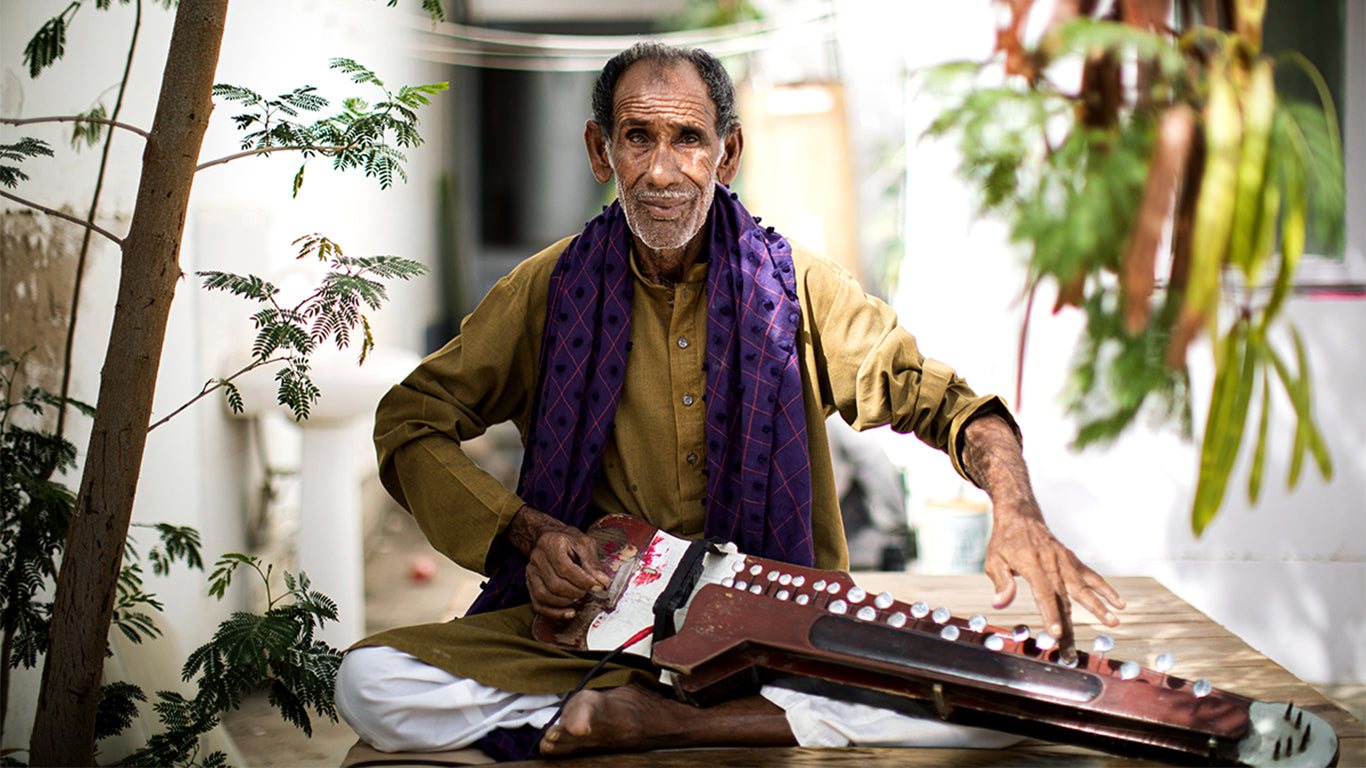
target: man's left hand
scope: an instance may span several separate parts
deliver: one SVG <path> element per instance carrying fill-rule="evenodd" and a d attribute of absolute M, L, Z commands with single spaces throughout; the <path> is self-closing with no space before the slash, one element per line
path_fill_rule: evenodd
<path fill-rule="evenodd" d="M 1064 659 L 1074 658 L 1075 651 L 1070 606 L 1073 599 L 1109 627 L 1120 623 L 1111 609 L 1123 609 L 1124 601 L 1109 583 L 1082 562 L 1052 534 L 1033 495 L 1018 439 L 1008 423 L 998 415 L 986 414 L 973 419 L 964 427 L 963 463 L 971 475 L 993 500 L 993 524 L 983 568 L 995 586 L 994 608 L 1003 609 L 1014 600 L 1016 590 L 1015 575 L 1025 579 L 1032 591 L 1047 632 L 1057 639 Z"/>
<path fill-rule="evenodd" d="M 987 547 L 984 569 L 995 587 L 993 608 L 1002 609 L 1013 603 L 1016 592 L 1015 576 L 1020 576 L 1029 584 L 1046 630 L 1058 640 L 1065 658 L 1071 658 L 1074 641 L 1071 616 L 1071 604 L 1074 600 L 1107 626 L 1116 626 L 1120 621 L 1110 608 L 1121 609 L 1126 605 L 1115 589 L 1054 536 L 1045 523 L 1036 505 L 1030 510 L 1004 510 L 998 503 L 994 510 L 995 523 Z"/>

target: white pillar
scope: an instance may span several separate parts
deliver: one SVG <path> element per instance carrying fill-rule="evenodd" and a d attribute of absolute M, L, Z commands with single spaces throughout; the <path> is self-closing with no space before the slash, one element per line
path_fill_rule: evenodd
<path fill-rule="evenodd" d="M 328 596 L 337 603 L 339 618 L 323 627 L 318 637 L 341 650 L 365 636 L 363 525 L 360 487 L 365 470 L 357 463 L 360 456 L 372 455 L 368 447 L 368 428 L 381 395 L 410 372 L 421 359 L 412 352 L 382 348 L 372 351 L 363 367 L 356 367 L 354 353 L 320 349 L 313 357 L 310 376 L 323 394 L 311 408 L 309 418 L 301 422 L 300 509 L 293 572 L 307 574 L 312 588 Z M 261 370 L 243 379 L 240 386 L 247 408 L 245 417 L 277 408 L 274 379 Z"/>
<path fill-rule="evenodd" d="M 313 588 L 332 598 L 338 606 L 338 621 L 324 626 L 319 638 L 342 650 L 365 635 L 364 579 L 360 487 L 356 464 L 356 418 L 342 422 L 334 421 L 315 423 L 311 420 L 302 423 L 301 505 L 297 538 L 297 571 L 307 574 Z"/>

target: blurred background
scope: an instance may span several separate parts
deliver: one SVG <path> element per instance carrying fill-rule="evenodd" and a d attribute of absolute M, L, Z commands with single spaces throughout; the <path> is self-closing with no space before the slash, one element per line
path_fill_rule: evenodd
<path fill-rule="evenodd" d="M 581 141 L 591 83 L 605 59 L 642 36 L 704 47 L 723 59 L 736 81 L 746 142 L 737 188 L 750 210 L 788 236 L 837 259 L 895 308 L 926 354 L 954 366 L 976 390 L 1006 396 L 1021 426 L 1035 489 L 1052 528 L 1085 561 L 1104 574 L 1150 575 L 1309 683 L 1361 686 L 1366 677 L 1366 386 L 1366 5 L 1354 0 L 1272 0 L 1266 42 L 1283 33 L 1323 71 L 1340 110 L 1346 160 L 1347 218 L 1342 247 L 1307 256 L 1286 309 L 1308 345 L 1317 417 L 1336 464 L 1331 482 L 1309 471 L 1294 492 L 1283 490 L 1293 415 L 1272 412 L 1266 490 L 1255 509 L 1238 489 L 1200 538 L 1189 525 L 1200 447 L 1167 426 L 1140 423 L 1104 449 L 1069 450 L 1075 429 L 1060 400 L 1085 317 L 1053 310 L 1052 295 L 1025 302 L 1026 258 L 1001 223 L 978 216 L 976 193 L 954 174 L 960 159 L 954 143 L 921 137 L 945 105 L 926 89 L 923 70 L 946 61 L 991 57 L 1001 10 L 988 0 L 736 0 L 730 3 L 683 0 L 447 0 L 447 22 L 434 23 L 413 1 L 390 8 L 373 0 L 233 0 L 216 79 L 275 94 L 305 84 L 344 92 L 346 79 L 326 69 L 331 56 L 356 58 L 392 84 L 450 82 L 421 122 L 426 145 L 409 151 L 408 181 L 384 192 L 314 161 L 296 198 L 292 193 L 298 158 L 247 159 L 203 171 L 196 178 L 181 261 L 183 270 L 224 269 L 261 275 L 284 287 L 318 278 L 311 265 L 294 261 L 296 237 L 321 231 L 355 255 L 396 254 L 429 265 L 429 277 L 391 287 L 391 303 L 370 318 L 378 349 L 358 372 L 351 352 L 318 362 L 319 414 L 301 426 L 276 407 L 269 373 L 243 384 L 247 413 L 234 417 L 219 401 L 206 401 L 154 432 L 149 442 L 134 517 L 198 527 L 208 556 L 245 550 L 309 575 L 344 613 L 326 639 L 342 647 L 388 622 L 425 620 L 394 611 L 411 589 L 413 606 L 441 605 L 426 558 L 377 482 L 368 436 L 375 400 L 419 360 L 458 332 L 459 319 L 518 261 L 582 227 L 611 194 L 589 174 Z M 884 429 L 861 434 L 831 424 L 856 567 L 946 572 L 978 571 L 990 515 L 985 496 L 958 478 L 942 455 Z M 79 231 L 4 200 L 0 343 L 13 350 L 37 345 L 27 375 L 55 389 Z M 19 60 L 26 41 L 65 0 L 29 0 L 0 8 L 1 116 L 12 118 L 80 112 L 117 80 L 133 8 L 117 7 L 72 28 L 66 59 L 32 81 Z M 153 416 L 158 418 L 249 357 L 253 329 L 239 302 L 199 290 L 188 277 L 177 292 Z M 117 283 L 118 250 L 101 242 L 91 254 L 76 340 L 73 396 L 94 403 Z M 166 607 L 167 642 L 191 649 L 231 610 L 261 599 L 246 589 L 214 602 L 198 577 L 151 580 Z M 85 206 L 98 152 L 65 152 L 33 169 L 24 194 L 54 208 Z M 136 63 L 123 121 L 150 125 L 172 13 L 149 7 Z M 126 227 L 138 182 L 139 139 L 117 138 L 100 223 L 117 232 Z M 511 486 L 519 463 L 516 432 L 495 429 L 469 449 Z M 205 141 L 204 160 L 237 151 L 232 104 L 218 104 Z M 1213 372 L 1192 354 L 1191 389 L 1196 413 L 1207 408 Z M 386 593 L 365 603 L 366 570 L 390 574 Z M 64 127 L 35 126 L 56 147 L 67 143 Z M 4 741 L 29 730 L 14 707 Z M 70 426 L 71 441 L 84 448 L 88 420 Z"/>

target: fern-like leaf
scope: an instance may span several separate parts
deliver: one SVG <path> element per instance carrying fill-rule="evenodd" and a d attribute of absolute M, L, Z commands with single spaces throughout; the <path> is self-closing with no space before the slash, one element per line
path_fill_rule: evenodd
<path fill-rule="evenodd" d="M 47 142 L 31 137 L 23 137 L 19 142 L 12 144 L 0 144 L 0 185 L 11 188 L 17 187 L 18 182 L 29 179 L 28 175 L 21 171 L 18 166 L 5 164 L 5 161 L 12 162 L 18 162 L 29 158 L 43 156 L 53 156 L 53 151 Z"/>
<path fill-rule="evenodd" d="M 137 527 L 153 528 L 157 533 L 161 542 L 148 553 L 153 566 L 153 573 L 164 576 L 169 574 L 171 565 L 178 560 L 183 560 L 187 567 L 203 571 L 204 566 L 201 551 L 201 540 L 199 532 L 194 528 L 186 526 L 175 526 L 168 523 L 158 523 L 154 524 L 134 523 Z"/>
<path fill-rule="evenodd" d="M 61 15 L 52 18 L 45 22 L 30 40 L 24 49 L 23 62 L 28 66 L 30 78 L 37 78 L 42 71 L 53 64 L 64 55 L 66 41 L 67 23 L 66 12 L 73 9 L 69 6 Z"/>
<path fill-rule="evenodd" d="M 269 614 L 261 615 L 235 611 L 219 628 L 212 641 L 229 665 L 246 665 L 259 672 L 265 669 L 271 656 L 290 643 L 296 635 L 296 626 L 289 619 Z"/>
<path fill-rule="evenodd" d="M 112 737 L 126 730 L 137 718 L 137 703 L 147 701 L 146 695 L 138 685 L 125 681 L 117 681 L 103 685 L 100 690 L 95 717 L 95 740 Z"/>
<path fill-rule="evenodd" d="M 330 261 L 340 258 L 344 255 L 341 246 L 334 241 L 318 233 L 314 233 L 297 238 L 291 243 L 300 247 L 296 258 L 301 260 L 310 257 L 315 257 L 321 261 Z"/>
<path fill-rule="evenodd" d="M 294 90 L 287 94 L 282 94 L 279 98 L 280 102 L 301 111 L 316 112 L 329 105 L 329 100 L 316 93 L 316 88 L 312 86 L 305 86 Z"/>
<path fill-rule="evenodd" d="M 244 402 L 240 391 L 236 385 L 227 379 L 219 378 L 218 382 L 223 389 L 226 402 L 233 414 L 240 414 L 244 412 Z"/>
<path fill-rule="evenodd" d="M 316 402 L 321 393 L 308 375 L 309 367 L 306 359 L 296 357 L 290 359 L 287 364 L 277 372 L 276 379 L 278 383 L 277 400 L 280 404 L 290 408 L 298 422 L 307 419 L 312 403 Z M 301 331 L 306 336 L 306 331 Z"/>
<path fill-rule="evenodd" d="M 232 101 L 242 102 L 244 106 L 253 106 L 265 100 L 259 93 L 247 88 L 225 83 L 220 83 L 212 86 L 211 92 L 213 96 Z"/>
<path fill-rule="evenodd" d="M 383 87 L 383 83 L 373 71 L 351 59 L 342 57 L 332 58 L 329 68 L 349 75 L 354 83 L 359 84 L 368 83 Z"/>
<path fill-rule="evenodd" d="M 210 583 L 209 594 L 221 600 L 224 596 L 231 583 L 233 575 L 239 567 L 245 566 L 259 570 L 260 558 L 240 553 L 225 553 L 215 564 L 215 569 L 209 577 Z"/>
<path fill-rule="evenodd" d="M 268 300 L 279 292 L 278 288 L 268 281 L 254 275 L 241 276 L 225 272 L 209 270 L 196 272 L 196 275 L 203 279 L 203 287 L 209 290 L 222 290 L 238 296 L 259 301 Z"/>
<path fill-rule="evenodd" d="M 88 112 L 79 115 L 79 119 L 74 126 L 71 139 L 71 146 L 76 150 L 83 144 L 87 147 L 93 147 L 97 145 L 104 135 L 105 124 L 96 121 L 109 119 L 103 103 L 99 103 Z"/>

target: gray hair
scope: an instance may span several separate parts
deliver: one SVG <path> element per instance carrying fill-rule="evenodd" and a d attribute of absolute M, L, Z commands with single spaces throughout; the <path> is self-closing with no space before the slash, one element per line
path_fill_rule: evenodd
<path fill-rule="evenodd" d="M 692 63 L 705 84 L 716 111 L 716 129 L 718 136 L 724 140 L 738 124 L 733 83 L 728 73 L 718 59 L 700 48 L 682 48 L 652 41 L 638 43 L 616 55 L 605 64 L 596 81 L 592 95 L 593 115 L 605 139 L 609 139 L 614 122 L 613 112 L 615 88 L 620 75 L 632 65 L 641 61 L 647 61 L 663 65 L 673 65 L 686 61 Z"/>

